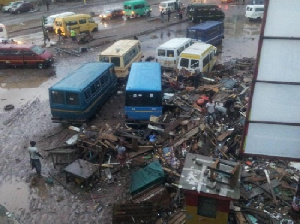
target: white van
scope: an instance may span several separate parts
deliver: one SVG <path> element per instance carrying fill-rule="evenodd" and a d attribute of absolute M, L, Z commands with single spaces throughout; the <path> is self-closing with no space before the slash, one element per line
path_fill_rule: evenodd
<path fill-rule="evenodd" d="M 53 31 L 54 22 L 56 18 L 61 17 L 73 15 L 76 13 L 72 12 L 64 12 L 62 13 L 61 13 L 49 16 L 50 17 L 47 17 L 46 21 L 45 26 L 48 31 Z"/>
<path fill-rule="evenodd" d="M 246 11 L 245 15 L 249 20 L 256 19 L 262 19 L 264 14 L 264 5 L 247 5 L 246 7 Z"/>
<path fill-rule="evenodd" d="M 163 9 L 163 13 L 164 12 L 166 13 L 169 9 L 172 12 L 174 12 L 178 10 L 180 4 L 180 0 L 167 0 L 169 1 L 164 1 L 159 4 L 159 11 L 160 13 Z"/>
<path fill-rule="evenodd" d="M 200 72 L 208 72 L 212 70 L 217 60 L 217 48 L 210 44 L 208 44 L 201 42 L 196 42 L 189 47 L 183 51 L 181 52 L 178 65 L 177 67 L 179 71 L 182 68 L 184 68 L 190 72 L 194 72 L 196 68 L 199 68 Z"/>
<path fill-rule="evenodd" d="M 192 45 L 192 39 L 190 38 L 173 38 L 156 48 L 156 62 L 160 63 L 162 68 L 164 69 L 173 70 L 171 69 L 176 69 L 179 57 L 181 52 L 185 49 Z"/>
<path fill-rule="evenodd" d="M 0 41 L 5 40 L 7 40 L 8 39 L 6 27 L 5 25 L 0 23 Z"/>

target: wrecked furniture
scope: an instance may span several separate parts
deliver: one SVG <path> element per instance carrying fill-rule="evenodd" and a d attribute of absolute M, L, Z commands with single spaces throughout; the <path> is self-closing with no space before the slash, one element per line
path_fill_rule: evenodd
<path fill-rule="evenodd" d="M 72 180 L 79 184 L 86 183 L 88 183 L 91 178 L 99 172 L 99 170 L 100 166 L 97 164 L 93 164 L 87 161 L 80 159 L 78 159 L 71 164 L 67 166 L 64 170 L 66 175 L 66 182 L 70 182 Z"/>
<path fill-rule="evenodd" d="M 74 161 L 77 151 L 77 149 L 71 148 L 67 148 L 61 149 L 63 148 L 57 148 L 59 149 L 55 149 L 50 152 L 49 153 L 49 154 L 51 157 L 54 168 L 55 170 L 57 165 L 68 165 L 73 161 Z"/>

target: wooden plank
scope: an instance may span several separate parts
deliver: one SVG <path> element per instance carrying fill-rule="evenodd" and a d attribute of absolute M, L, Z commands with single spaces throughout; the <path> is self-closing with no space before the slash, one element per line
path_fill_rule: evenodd
<path fill-rule="evenodd" d="M 243 215 L 243 213 L 241 212 L 235 212 L 235 214 L 236 220 L 238 224 L 247 224 L 247 221 Z"/>
<path fill-rule="evenodd" d="M 118 140 L 118 139 L 115 135 L 106 133 L 100 133 L 98 136 L 98 138 L 112 141 L 113 142 L 117 142 Z"/>
<path fill-rule="evenodd" d="M 136 152 L 132 152 L 128 153 L 129 157 L 129 158 L 133 158 L 144 153 L 151 151 L 154 149 L 152 145 L 151 148 L 148 147 L 144 148 L 139 147 L 141 148 Z"/>
<path fill-rule="evenodd" d="M 163 170 L 170 174 L 174 175 L 178 177 L 182 176 L 181 175 L 175 171 L 172 170 L 165 167 L 163 167 Z"/>
<path fill-rule="evenodd" d="M 185 136 L 184 136 L 178 141 L 174 144 L 173 143 L 173 147 L 176 147 L 180 145 L 184 142 L 191 138 L 193 136 L 197 134 L 198 132 L 199 134 L 199 127 L 197 127 L 193 129 L 186 133 Z"/>

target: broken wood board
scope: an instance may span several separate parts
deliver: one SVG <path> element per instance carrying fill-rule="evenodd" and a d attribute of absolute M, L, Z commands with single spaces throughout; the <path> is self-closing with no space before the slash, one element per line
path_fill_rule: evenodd
<path fill-rule="evenodd" d="M 152 151 L 154 149 L 153 146 L 142 146 L 144 147 L 139 147 L 139 150 L 136 152 L 131 152 L 127 154 L 129 154 L 129 158 L 133 158 L 144 153 Z"/>

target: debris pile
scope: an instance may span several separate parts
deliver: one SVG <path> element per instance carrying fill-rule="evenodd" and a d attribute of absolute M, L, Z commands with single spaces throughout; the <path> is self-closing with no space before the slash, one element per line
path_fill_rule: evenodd
<path fill-rule="evenodd" d="M 72 137 L 73 141 L 69 141 L 77 151 L 77 158 L 99 165 L 99 174 L 95 174 L 93 186 L 97 186 L 98 182 L 114 183 L 114 176 L 119 172 L 127 171 L 127 180 L 131 180 L 130 186 L 125 186 L 131 194 L 125 194 L 122 202 L 113 204 L 113 223 L 121 223 L 120 220 L 126 220 L 130 223 L 177 223 L 185 223 L 184 207 L 185 203 L 185 198 L 179 182 L 182 175 L 186 157 L 188 153 L 211 158 L 218 162 L 215 169 L 224 174 L 229 174 L 218 168 L 218 163 L 227 164 L 238 163 L 232 166 L 234 183 L 240 182 L 240 199 L 232 200 L 230 204 L 229 223 L 274 223 L 285 220 L 289 223 L 293 223 L 290 215 L 299 216 L 296 209 L 291 210 L 292 201 L 295 200 L 295 207 L 299 209 L 299 198 L 294 198 L 296 193 L 300 175 L 299 171 L 289 166 L 288 162 L 278 160 L 270 161 L 259 158 L 240 158 L 242 132 L 245 119 L 255 60 L 250 58 L 232 60 L 216 67 L 212 72 L 204 73 L 197 77 L 185 71 L 177 71 L 163 74 L 164 103 L 164 114 L 160 117 L 152 117 L 149 122 L 143 124 L 145 128 L 133 128 L 126 125 L 122 115 L 117 125 L 110 125 L 107 120 L 101 125 L 86 125 L 79 128 L 69 127 L 79 133 Z M 127 158 L 125 165 L 121 167 L 116 148 L 121 142 L 126 149 Z M 215 117 L 208 117 L 207 104 L 210 100 L 215 103 Z M 218 181 L 214 176 L 214 168 L 210 173 L 211 181 Z M 155 213 L 159 217 L 152 219 Z"/>

